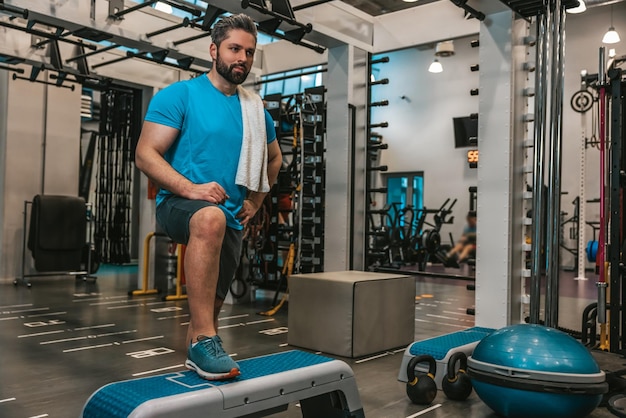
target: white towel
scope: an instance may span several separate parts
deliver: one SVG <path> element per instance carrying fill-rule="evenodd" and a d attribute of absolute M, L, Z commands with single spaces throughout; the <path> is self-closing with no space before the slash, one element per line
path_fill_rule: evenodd
<path fill-rule="evenodd" d="M 269 192 L 270 188 L 267 169 L 268 165 L 267 144 L 267 137 L 265 121 L 265 113 L 263 103 L 259 96 L 246 90 L 242 87 L 238 86 L 238 93 L 242 111 L 243 129 L 243 140 L 235 182 L 251 191 L 258 192 Z"/>

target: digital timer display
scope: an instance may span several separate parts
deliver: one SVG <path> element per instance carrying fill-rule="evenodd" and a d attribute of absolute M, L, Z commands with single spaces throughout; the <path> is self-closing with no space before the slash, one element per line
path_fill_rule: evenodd
<path fill-rule="evenodd" d="M 469 165 L 470 168 L 477 168 L 478 165 L 479 153 L 477 149 L 472 149 L 474 150 L 468 150 L 467 153 L 467 161 Z"/>

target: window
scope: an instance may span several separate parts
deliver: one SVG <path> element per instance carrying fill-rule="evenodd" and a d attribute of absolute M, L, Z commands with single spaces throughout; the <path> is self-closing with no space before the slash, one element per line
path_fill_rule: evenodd
<path fill-rule="evenodd" d="M 261 78 L 264 83 L 261 90 L 261 96 L 263 97 L 269 94 L 274 94 L 279 93 L 286 96 L 303 92 L 305 88 L 320 86 L 322 85 L 322 73 L 320 72 L 309 74 L 313 71 L 321 71 L 322 65 L 311 67 L 266 75 Z M 278 79 L 273 82 L 272 79 Z M 290 77 L 285 79 L 282 77 Z"/>
<path fill-rule="evenodd" d="M 385 175 L 387 191 L 387 203 L 390 207 L 390 221 L 397 218 L 398 212 L 402 212 L 407 206 L 413 208 L 413 216 L 407 215 L 399 219 L 400 226 L 404 226 L 405 221 L 412 222 L 416 217 L 416 211 L 424 208 L 423 200 L 424 184 L 423 172 L 416 172 L 412 173 L 394 173 Z M 415 234 L 418 231 L 411 231 Z M 416 227 L 415 223 L 412 228 Z"/>

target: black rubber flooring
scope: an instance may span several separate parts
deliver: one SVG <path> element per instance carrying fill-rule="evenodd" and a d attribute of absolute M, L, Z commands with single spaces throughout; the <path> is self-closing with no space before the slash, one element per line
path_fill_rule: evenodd
<path fill-rule="evenodd" d="M 184 340 L 188 318 L 187 301 L 163 302 L 159 296 L 127 297 L 127 291 L 136 285 L 137 267 L 104 267 L 98 273 L 98 280 L 86 282 L 70 277 L 32 279 L 32 288 L 7 284 L 0 285 L 0 418 L 77 417 L 90 394 L 100 387 L 111 382 L 183 369 L 186 348 Z M 491 418 L 497 416 L 474 394 L 465 402 L 448 401 L 440 392 L 430 408 L 411 404 L 405 396 L 404 385 L 396 381 L 402 355 L 402 349 L 363 359 L 344 359 L 354 370 L 366 416 L 374 418 L 425 418 L 470 417 Z M 272 317 L 257 315 L 270 307 L 272 294 L 258 292 L 256 301 L 225 306 L 220 319 L 220 332 L 226 349 L 236 360 L 292 349 L 287 344 L 287 306 Z M 467 281 L 440 278 L 416 277 L 416 341 L 473 326 L 474 318 L 465 314 L 465 309 L 473 305 L 473 293 L 466 290 Z M 593 282 L 589 281 L 572 290 L 565 289 L 561 305 L 563 326 L 579 328 L 579 312 L 595 296 Z M 602 367 L 611 370 L 625 368 L 626 361 L 614 354 L 595 353 Z M 289 410 L 274 416 L 288 418 L 301 416 L 298 405 L 290 405 Z M 606 417 L 613 416 L 601 406 L 590 417 Z"/>

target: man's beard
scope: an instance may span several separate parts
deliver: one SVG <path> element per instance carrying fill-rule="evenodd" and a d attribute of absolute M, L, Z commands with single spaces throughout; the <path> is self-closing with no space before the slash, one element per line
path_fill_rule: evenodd
<path fill-rule="evenodd" d="M 235 64 L 228 66 L 222 61 L 218 51 L 215 64 L 217 72 L 225 79 L 230 83 L 238 85 L 243 83 L 246 79 L 249 73 L 245 66 L 246 65 Z M 244 71 L 240 73 L 232 71 L 236 67 L 239 67 Z"/>

